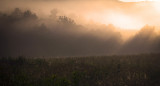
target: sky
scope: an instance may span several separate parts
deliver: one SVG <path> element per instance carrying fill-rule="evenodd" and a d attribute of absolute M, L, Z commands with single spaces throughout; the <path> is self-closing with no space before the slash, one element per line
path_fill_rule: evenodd
<path fill-rule="evenodd" d="M 158 2 L 160 0 L 121 0 L 119 1 L 128 2 L 138 2 L 145 1 L 149 1 L 152 2 L 150 1 Z"/>
<path fill-rule="evenodd" d="M 89 0 L 85 1 L 81 0 L 60 0 L 62 1 L 54 0 L 0 0 L 0 48 L 1 46 L 0 53 L 1 56 L 17 56 L 21 55 L 30 56 L 88 56 L 122 54 L 152 53 L 160 53 L 160 24 L 159 26 L 160 18 L 160 2 L 153 0 L 141 1 L 143 0 L 125 0 L 121 1 L 117 0 Z"/>

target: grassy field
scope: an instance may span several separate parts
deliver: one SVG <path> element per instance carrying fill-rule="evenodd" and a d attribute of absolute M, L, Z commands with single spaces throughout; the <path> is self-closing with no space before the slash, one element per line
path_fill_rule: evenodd
<path fill-rule="evenodd" d="M 132 55 L 110 56 L 103 56 L 93 57 L 95 56 L 87 57 L 78 57 L 56 58 L 39 58 L 23 57 L 21 56 L 16 58 L 10 57 L 6 57 L 0 58 L 0 86 L 160 86 L 160 54 L 142 54 L 140 55 Z"/>

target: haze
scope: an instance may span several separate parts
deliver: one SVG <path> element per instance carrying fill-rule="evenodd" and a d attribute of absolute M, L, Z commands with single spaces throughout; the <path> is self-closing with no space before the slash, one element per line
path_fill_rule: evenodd
<path fill-rule="evenodd" d="M 156 53 L 160 52 L 160 32 L 159 28 L 160 16 L 160 2 L 153 0 L 89 0 L 85 1 L 81 0 L 60 0 L 62 1 L 54 0 L 31 0 L 27 1 L 23 0 L 1 0 L 0 3 L 0 37 L 1 44 L 0 42 L 1 49 L 0 56 L 16 56 L 20 55 L 33 56 L 74 56 L 97 55 L 124 54 L 149 53 Z"/>

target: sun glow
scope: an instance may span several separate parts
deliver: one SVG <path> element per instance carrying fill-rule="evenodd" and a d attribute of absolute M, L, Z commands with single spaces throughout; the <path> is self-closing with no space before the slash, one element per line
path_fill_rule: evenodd
<path fill-rule="evenodd" d="M 92 15 L 90 14 L 86 17 L 90 20 L 94 20 L 93 21 L 108 25 L 108 24 L 112 24 L 116 27 L 123 29 L 130 29 L 134 30 L 132 29 L 136 30 L 137 28 L 137 30 L 141 28 L 145 25 L 141 20 L 135 17 L 127 15 L 128 14 L 125 14 L 117 12 L 111 12 L 109 13 L 100 14 Z M 101 17 L 96 17 L 99 16 Z"/>
<path fill-rule="evenodd" d="M 160 2 L 156 2 L 152 3 L 153 6 L 156 11 L 160 13 Z"/>
<path fill-rule="evenodd" d="M 160 0 L 121 0 L 119 1 L 126 2 L 138 2 L 147 1 L 145 2 L 152 1 L 156 2 L 160 1 Z"/>
<path fill-rule="evenodd" d="M 136 18 L 123 14 L 112 14 L 109 18 L 110 22 L 117 27 L 124 29 L 139 29 L 144 26 L 144 24 L 138 20 L 136 20 Z"/>

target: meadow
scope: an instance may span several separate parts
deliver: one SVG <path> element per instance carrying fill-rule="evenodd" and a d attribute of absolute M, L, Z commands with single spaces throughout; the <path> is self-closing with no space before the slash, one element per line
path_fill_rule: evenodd
<path fill-rule="evenodd" d="M 27 57 L 22 56 L 16 57 L 1 57 L 0 60 L 0 86 L 160 86 L 160 54 L 141 54 L 137 55 L 121 55 L 101 56 L 97 56 L 75 57 L 49 58 Z"/>

